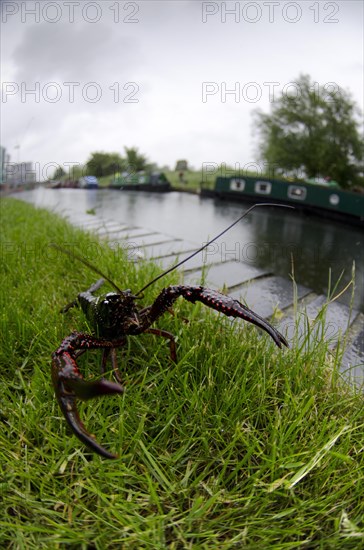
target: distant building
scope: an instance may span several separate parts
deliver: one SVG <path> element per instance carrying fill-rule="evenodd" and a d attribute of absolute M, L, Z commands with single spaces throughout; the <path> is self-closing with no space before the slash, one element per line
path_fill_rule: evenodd
<path fill-rule="evenodd" d="M 188 164 L 187 160 L 177 160 L 176 162 L 175 171 L 179 172 L 180 171 L 187 171 L 188 169 Z"/>
<path fill-rule="evenodd" d="M 0 146 L 0 185 L 4 185 L 6 182 L 6 167 L 9 162 L 10 158 L 10 157 L 6 152 L 6 148 L 2 146 Z"/>
<path fill-rule="evenodd" d="M 28 162 L 16 163 L 6 162 L 6 173 L 5 177 L 6 183 L 10 186 L 19 186 L 36 182 L 36 174 L 33 168 L 33 162 Z"/>

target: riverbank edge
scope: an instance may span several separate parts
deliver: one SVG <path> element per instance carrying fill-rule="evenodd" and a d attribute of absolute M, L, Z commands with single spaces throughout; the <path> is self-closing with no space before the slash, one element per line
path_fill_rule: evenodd
<path fill-rule="evenodd" d="M 201 187 L 197 188 L 193 187 L 187 187 L 179 185 L 171 185 L 170 189 L 162 191 L 158 191 L 149 189 L 144 190 L 136 189 L 136 192 L 171 193 L 171 192 L 182 193 L 199 196 L 202 200 L 216 200 L 221 202 L 236 203 L 245 203 L 249 204 L 269 201 L 266 196 L 253 195 L 235 196 L 218 192 L 213 189 L 211 184 L 207 187 Z M 318 218 L 325 217 L 336 223 L 357 227 L 363 227 L 363 217 L 359 218 L 354 216 L 339 213 L 331 209 L 320 208 L 313 205 L 308 205 L 297 203 L 293 205 L 301 214 Z M 35 186 L 20 186 L 15 189 L 10 189 L 0 188 L 0 197 L 5 196 L 16 196 L 17 193 L 28 190 L 33 190 Z M 111 186 L 101 185 L 96 190 L 112 190 L 120 192 L 120 188 L 114 188 Z M 279 203 L 278 199 L 271 198 L 270 202 Z M 294 203 L 285 201 L 281 204 L 288 204 L 292 205 Z M 133 191 L 131 188 L 125 191 Z"/>

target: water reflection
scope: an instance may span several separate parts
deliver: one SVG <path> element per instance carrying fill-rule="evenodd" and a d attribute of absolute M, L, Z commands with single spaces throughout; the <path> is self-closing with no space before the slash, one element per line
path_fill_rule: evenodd
<path fill-rule="evenodd" d="M 364 312 L 364 276 L 363 235 L 359 228 L 349 226 L 306 215 L 294 210 L 275 208 L 258 208 L 209 249 L 207 259 L 213 254 L 219 254 L 223 260 L 238 260 L 266 269 L 287 278 L 293 273 L 297 283 L 307 286 L 319 294 L 327 292 L 330 277 L 332 286 L 342 277 L 338 289 L 342 289 L 351 279 L 353 262 L 355 262 L 356 284 L 354 307 Z M 70 209 L 84 215 L 87 210 L 94 209 L 99 216 L 133 226 L 137 226 L 182 238 L 199 246 L 221 231 L 241 215 L 242 211 L 251 205 L 222 202 L 183 193 L 158 194 L 110 190 L 48 189 L 39 188 L 33 191 L 21 193 L 20 197 L 39 206 L 51 207 L 57 211 L 66 212 Z M 342 303 L 350 304 L 350 291 L 339 298 Z"/>
<path fill-rule="evenodd" d="M 353 265 L 355 265 L 356 279 L 357 284 L 355 302 L 355 307 L 360 307 L 363 311 L 364 303 L 363 285 L 364 277 L 363 268 L 364 264 L 362 251 L 363 239 L 362 234 L 357 229 L 340 224 L 306 216 L 296 212 L 285 216 L 280 224 L 274 223 L 269 213 L 261 226 L 253 221 L 255 237 L 259 245 L 255 264 L 262 267 L 272 266 L 274 273 L 282 275 L 293 273 L 296 281 L 311 288 L 318 293 L 327 293 L 329 285 L 333 289 L 339 281 L 337 293 L 351 280 Z M 351 294 L 349 290 L 340 300 L 346 304 L 350 304 Z"/>

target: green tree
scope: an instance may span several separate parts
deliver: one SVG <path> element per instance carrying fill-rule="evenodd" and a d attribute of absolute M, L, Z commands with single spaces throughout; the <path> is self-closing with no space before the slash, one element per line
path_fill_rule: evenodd
<path fill-rule="evenodd" d="M 86 168 L 82 165 L 74 165 L 69 168 L 68 178 L 72 180 L 77 180 L 83 176 L 86 172 L 84 171 L 85 169 Z"/>
<path fill-rule="evenodd" d="M 86 168 L 88 173 L 97 177 L 100 177 L 109 175 L 114 174 L 124 169 L 125 169 L 126 163 L 124 159 L 117 153 L 93 152 L 90 157 L 86 164 Z"/>
<path fill-rule="evenodd" d="M 363 140 L 359 132 L 359 110 L 349 94 L 334 83 L 320 86 L 310 80 L 309 75 L 301 75 L 292 87 L 294 93 L 284 94 L 272 104 L 271 114 L 266 114 L 259 111 L 255 112 L 257 127 L 261 137 L 260 152 L 261 159 L 269 164 L 270 172 L 274 167 L 280 173 L 312 178 L 320 175 L 335 180 L 343 187 L 349 187 L 355 184 L 363 185 Z"/>
<path fill-rule="evenodd" d="M 129 172 L 137 172 L 147 170 L 151 168 L 151 166 L 148 162 L 147 157 L 139 153 L 137 147 L 127 148 L 129 147 L 124 147 L 126 155 L 126 161 L 128 168 Z"/>
<path fill-rule="evenodd" d="M 62 178 L 62 177 L 66 175 L 66 173 L 62 166 L 58 166 L 55 170 L 53 177 L 54 180 L 58 180 Z"/>

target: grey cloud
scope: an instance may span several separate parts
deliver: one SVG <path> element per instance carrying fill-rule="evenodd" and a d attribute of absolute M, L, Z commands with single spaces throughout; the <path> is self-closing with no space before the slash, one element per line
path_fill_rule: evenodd
<path fill-rule="evenodd" d="M 139 57 L 138 48 L 133 38 L 124 34 L 120 28 L 115 34 L 106 23 L 100 22 L 93 26 L 86 23 L 74 24 L 60 22 L 54 25 L 44 22 L 39 24 L 27 26 L 21 42 L 16 48 L 12 57 L 17 69 L 16 77 L 19 81 L 32 82 L 39 80 L 46 81 L 54 80 L 69 81 L 99 81 L 108 77 L 113 78 L 113 74 L 125 74 L 136 64 Z"/>

